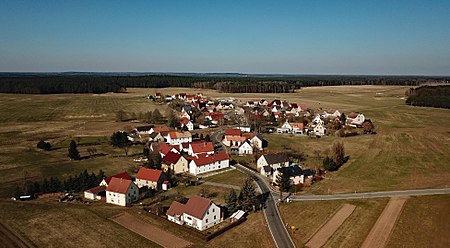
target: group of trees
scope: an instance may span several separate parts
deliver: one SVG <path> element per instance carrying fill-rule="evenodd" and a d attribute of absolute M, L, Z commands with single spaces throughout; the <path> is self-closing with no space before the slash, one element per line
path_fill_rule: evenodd
<path fill-rule="evenodd" d="M 37 146 L 37 148 L 48 151 L 51 150 L 52 147 L 50 143 L 49 142 L 45 142 L 45 141 L 41 139 L 38 143 Z"/>
<path fill-rule="evenodd" d="M 416 88 L 412 88 L 407 91 L 406 94 L 407 95 L 406 104 L 416 106 L 433 107 L 446 108 L 450 108 L 450 85 L 442 85 L 440 86 L 424 86 Z"/>
<path fill-rule="evenodd" d="M 247 178 L 244 182 L 241 188 L 239 195 L 237 194 L 235 190 L 231 190 L 225 198 L 226 207 L 229 214 L 233 213 L 238 210 L 242 210 L 247 211 L 255 210 L 259 205 L 258 195 L 256 194 L 256 190 L 252 178 Z"/>
<path fill-rule="evenodd" d="M 17 197 L 24 194 L 27 195 L 32 195 L 40 193 L 54 193 L 66 191 L 80 192 L 94 187 L 99 185 L 100 182 L 104 179 L 105 175 L 101 169 L 97 174 L 93 173 L 90 174 L 85 170 L 79 174 L 79 175 L 62 180 L 57 177 L 52 177 L 39 181 L 31 182 L 33 181 L 27 181 L 24 187 L 17 186 L 13 194 L 16 198 Z"/>
<path fill-rule="evenodd" d="M 325 157 L 323 161 L 323 166 L 325 170 L 330 171 L 335 171 L 339 169 L 346 161 L 347 159 L 345 155 L 344 146 L 343 142 L 337 141 L 335 141 L 332 146 L 330 152 L 330 154 Z"/>
<path fill-rule="evenodd" d="M 38 94 L 77 93 L 91 93 L 124 92 L 127 87 L 148 88 L 177 87 L 189 87 L 215 89 L 223 92 L 246 93 L 250 92 L 271 93 L 286 93 L 291 92 L 302 87 L 319 86 L 350 85 L 407 85 L 416 86 L 426 82 L 445 82 L 450 78 L 439 77 L 397 76 L 348 76 L 326 75 L 269 75 L 217 74 L 201 75 L 197 74 L 183 75 L 148 75 L 142 74 L 128 75 L 109 73 L 105 74 L 95 73 L 30 74 L 4 73 L 0 75 L 0 92 L 5 93 Z"/>
<path fill-rule="evenodd" d="M 111 144 L 112 146 L 117 147 L 124 149 L 126 157 L 127 155 L 128 157 L 128 151 L 132 144 L 130 140 L 128 139 L 128 135 L 126 132 L 120 131 L 116 131 L 118 132 L 114 132 L 110 138 Z"/>

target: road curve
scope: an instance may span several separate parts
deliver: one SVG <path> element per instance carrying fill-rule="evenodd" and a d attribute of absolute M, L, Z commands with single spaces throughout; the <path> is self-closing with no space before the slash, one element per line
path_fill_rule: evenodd
<path fill-rule="evenodd" d="M 239 164 L 236 164 L 235 167 L 239 170 L 250 176 L 252 176 L 263 194 L 267 194 L 266 205 L 263 212 L 271 234 L 276 246 L 279 248 L 286 248 L 295 247 L 295 245 L 287 231 L 285 226 L 281 218 L 280 214 L 276 205 L 277 203 L 273 196 L 270 192 L 269 188 L 265 180 L 260 175 L 249 169 Z"/>

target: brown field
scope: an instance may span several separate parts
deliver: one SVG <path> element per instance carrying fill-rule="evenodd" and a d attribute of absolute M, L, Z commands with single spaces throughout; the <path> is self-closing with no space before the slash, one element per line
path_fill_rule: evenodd
<path fill-rule="evenodd" d="M 321 228 L 344 204 L 349 204 L 357 206 L 353 212 L 334 233 L 322 247 L 359 247 L 365 239 L 367 235 L 387 203 L 387 199 L 371 199 L 369 200 L 328 201 L 306 202 L 293 202 L 286 204 L 282 204 L 280 208 L 280 212 L 285 223 L 291 226 L 295 226 L 299 229 L 290 233 L 297 247 L 303 247 Z"/>
<path fill-rule="evenodd" d="M 338 109 L 342 112 L 359 111 L 374 121 L 378 134 L 343 138 L 346 152 L 351 158 L 339 171 L 327 174 L 326 179 L 308 188 L 308 193 L 329 193 L 425 188 L 450 187 L 450 165 L 445 161 L 450 161 L 450 110 L 405 106 L 402 97 L 408 87 L 386 86 L 343 86 L 306 88 L 292 94 L 225 94 L 210 90 L 178 88 L 158 89 L 130 89 L 124 94 L 82 94 L 34 95 L 0 94 L 0 147 L 0 198 L 0 210 L 10 214 L 0 216 L 0 220 L 7 224 L 38 245 L 48 247 L 57 246 L 64 237 L 71 237 L 63 241 L 64 246 L 76 246 L 79 242 L 85 246 L 103 246 L 96 238 L 100 235 L 98 225 L 106 228 L 105 237 L 111 246 L 131 238 L 135 247 L 143 244 L 156 245 L 118 225 L 105 220 L 122 208 L 98 205 L 90 207 L 38 201 L 23 203 L 13 203 L 7 200 L 15 186 L 23 186 L 27 180 L 39 180 L 53 176 L 66 177 L 77 174 L 86 169 L 91 173 L 103 169 L 107 175 L 130 169 L 135 166 L 133 156 L 124 157 L 124 150 L 110 147 L 108 140 L 112 132 L 123 129 L 128 125 L 141 125 L 129 122 L 115 122 L 115 114 L 119 109 L 128 112 L 144 112 L 158 108 L 164 113 L 165 105 L 158 105 L 142 97 L 157 91 L 164 94 L 179 92 L 193 93 L 200 92 L 213 97 L 233 96 L 242 100 L 260 98 L 272 99 L 279 98 L 298 103 L 304 103 L 318 111 Z M 360 246 L 385 204 L 384 200 L 348 201 L 357 206 L 353 213 L 327 242 L 325 247 Z M 318 226 L 329 218 L 344 202 L 317 203 L 314 212 L 308 203 L 296 203 L 282 208 L 283 216 L 302 227 L 294 236 L 295 243 L 302 246 L 317 230 Z M 337 137 L 312 138 L 266 135 L 270 149 L 279 150 L 289 148 L 304 152 L 306 156 L 305 166 L 316 167 L 322 162 L 314 156 L 314 150 L 320 150 L 322 157 Z M 107 155 L 71 162 L 67 156 L 67 148 L 71 138 L 81 142 L 100 141 L 94 148 Z M 247 226 L 268 229 L 255 217 L 236 228 L 256 244 L 256 239 L 269 239 L 266 234 L 253 238 L 254 230 L 247 230 Z M 42 138 L 50 142 L 56 149 L 48 152 L 36 149 L 36 143 Z M 225 175 L 212 180 L 238 185 L 241 179 Z M 200 188 L 178 188 L 183 195 L 198 194 Z M 222 202 L 227 189 L 210 189 L 219 192 L 213 201 Z M 239 244 L 249 244 L 236 233 L 234 237 Z M 136 156 L 142 152 L 142 147 L 136 147 L 130 152 Z M 415 235 L 421 242 L 425 242 L 426 236 Z M 53 230 L 65 230 L 60 235 Z M 43 228 L 37 228 L 38 223 L 43 223 Z M 429 222 L 441 220 L 433 217 Z M 227 233 L 212 241 L 226 237 Z M 400 231 L 394 229 L 393 237 Z M 312 215 L 305 219 L 304 213 Z M 409 202 L 404 209 L 407 213 Z M 67 216 L 68 220 L 59 222 Z M 443 208 L 450 209 L 445 203 Z M 117 238 L 114 233 L 121 233 Z"/>
<path fill-rule="evenodd" d="M 180 248 L 186 247 L 193 244 L 189 242 L 163 230 L 152 225 L 134 216 L 127 213 L 122 213 L 111 218 L 113 221 L 138 234 L 144 237 L 165 247 L 169 247 Z"/>
<path fill-rule="evenodd" d="M 399 215 L 400 215 L 402 209 L 407 199 L 408 198 L 402 198 L 394 197 L 390 199 L 390 200 L 374 225 L 363 243 L 361 247 L 364 248 L 368 248 L 372 247 L 381 248 L 385 247 L 386 243 Z"/>
<path fill-rule="evenodd" d="M 387 247 L 450 247 L 450 236 L 449 232 L 450 228 L 450 195 L 441 195 L 439 196 L 428 196 L 412 197 L 407 201 L 399 218 L 391 234 L 387 243 Z"/>
<path fill-rule="evenodd" d="M 343 223 L 352 213 L 356 207 L 353 205 L 348 204 L 344 204 L 339 211 L 335 214 L 333 216 L 325 225 L 321 227 L 319 231 L 310 239 L 306 245 L 308 247 L 315 248 L 319 248 L 323 246 L 327 241 Z"/>

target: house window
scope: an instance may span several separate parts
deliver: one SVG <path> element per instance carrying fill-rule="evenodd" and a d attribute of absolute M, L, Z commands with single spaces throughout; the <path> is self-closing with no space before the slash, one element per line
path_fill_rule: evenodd
<path fill-rule="evenodd" d="M 215 212 L 215 209 L 213 208 L 212 212 Z"/>
<path fill-rule="evenodd" d="M 206 223 L 208 223 L 208 219 L 206 219 Z"/>
<path fill-rule="evenodd" d="M 214 215 L 214 220 L 216 220 L 216 215 Z"/>

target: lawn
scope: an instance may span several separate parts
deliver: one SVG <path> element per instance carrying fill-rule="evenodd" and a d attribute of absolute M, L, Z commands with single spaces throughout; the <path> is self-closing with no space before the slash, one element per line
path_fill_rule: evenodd
<path fill-rule="evenodd" d="M 108 219 L 110 217 L 121 212 L 125 208 L 99 203 L 89 206 L 79 203 L 59 203 L 53 200 L 38 200 L 30 202 L 22 202 L 0 201 L 0 210 L 2 214 L 1 220 L 29 239 L 39 247 L 149 247 L 159 247 L 158 245 L 128 230 Z"/>
<path fill-rule="evenodd" d="M 298 247 L 302 247 L 345 203 L 351 204 L 356 206 L 355 210 L 326 243 L 324 247 L 359 247 L 362 243 L 380 214 L 383 210 L 387 202 L 387 199 L 373 199 L 369 200 L 327 201 L 303 202 L 294 202 L 282 204 L 280 208 L 280 212 L 283 218 L 284 222 L 291 226 L 295 226 L 299 229 L 291 233 L 294 241 Z"/>
<path fill-rule="evenodd" d="M 450 227 L 450 195 L 440 195 L 438 196 L 429 196 L 411 197 L 407 202 L 387 243 L 387 247 L 450 247 L 450 237 L 449 233 Z"/>
<path fill-rule="evenodd" d="M 247 176 L 243 173 L 237 170 L 233 170 L 226 172 L 212 176 L 201 179 L 204 181 L 227 184 L 238 186 L 242 186 L 243 182 L 246 180 Z"/>

